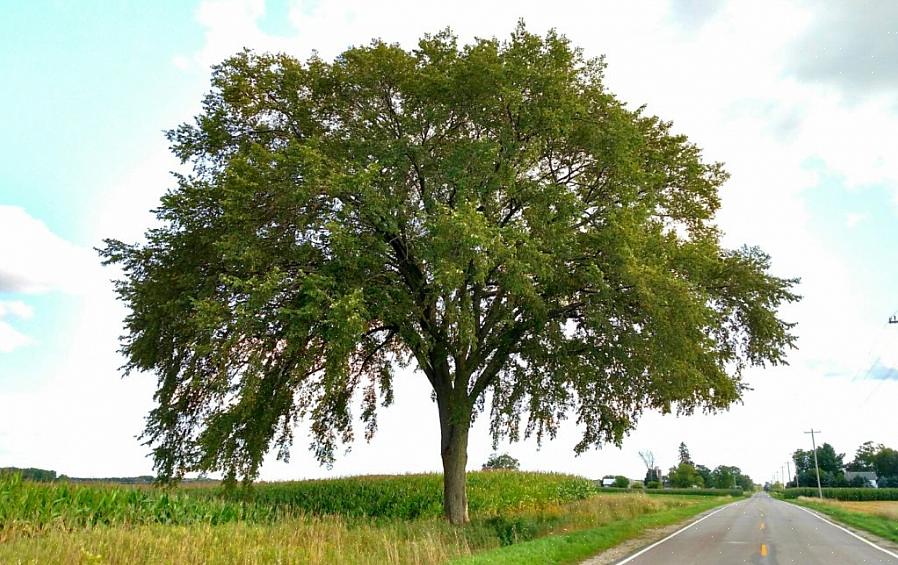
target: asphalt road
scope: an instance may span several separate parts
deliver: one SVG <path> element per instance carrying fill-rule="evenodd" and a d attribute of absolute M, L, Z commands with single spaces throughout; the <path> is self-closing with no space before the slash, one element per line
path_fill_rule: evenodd
<path fill-rule="evenodd" d="M 764 494 L 757 494 L 749 499 L 725 506 L 666 538 L 618 562 L 618 565 L 731 564 L 788 564 L 805 565 L 898 564 L 898 555 L 873 545 L 799 507 L 772 498 Z"/>

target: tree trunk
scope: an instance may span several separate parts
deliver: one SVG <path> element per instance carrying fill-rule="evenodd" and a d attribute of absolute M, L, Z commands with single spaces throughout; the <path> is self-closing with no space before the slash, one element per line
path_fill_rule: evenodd
<path fill-rule="evenodd" d="M 469 522 L 467 498 L 466 493 L 466 469 L 468 436 L 471 418 L 471 408 L 464 406 L 454 405 L 446 400 L 438 400 L 441 430 L 441 454 L 443 466 L 444 506 L 444 514 L 450 523 L 458 525 Z"/>

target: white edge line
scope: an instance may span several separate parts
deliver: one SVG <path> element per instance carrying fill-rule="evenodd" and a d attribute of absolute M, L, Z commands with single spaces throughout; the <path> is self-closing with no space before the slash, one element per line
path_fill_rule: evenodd
<path fill-rule="evenodd" d="M 730 503 L 716 510 L 693 522 L 671 534 L 661 540 L 654 543 L 635 554 L 628 557 L 623 560 L 616 563 L 615 565 L 622 565 L 626 564 L 659 545 L 667 541 L 692 527 L 720 512 L 734 505 L 746 501 L 742 500 Z"/>
<path fill-rule="evenodd" d="M 879 546 L 847 529 L 824 518 L 817 513 L 807 509 L 799 505 L 790 502 L 791 505 L 804 511 L 822 521 L 848 534 L 857 539 L 882 552 L 898 560 L 898 555 Z"/>

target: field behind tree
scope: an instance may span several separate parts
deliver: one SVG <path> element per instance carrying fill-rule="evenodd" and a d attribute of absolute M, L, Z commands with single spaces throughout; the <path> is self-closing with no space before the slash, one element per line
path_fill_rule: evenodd
<path fill-rule="evenodd" d="M 166 490 L 115 485 L 41 484 L 0 476 L 0 562 L 130 563 L 271 563 L 441 563 L 550 536 L 561 538 L 607 526 L 648 518 L 655 521 L 676 520 L 723 502 L 724 498 L 689 496 L 656 497 L 640 493 L 603 493 L 590 480 L 569 475 L 513 472 L 470 473 L 469 493 L 472 524 L 462 528 L 451 526 L 441 518 L 441 475 L 410 475 L 258 484 L 248 491 L 228 493 L 218 486 L 196 486 Z M 626 528 L 616 537 L 633 535 L 638 528 Z M 602 543 L 612 543 L 617 538 L 605 536 Z M 588 553 L 601 547 L 579 548 Z"/>

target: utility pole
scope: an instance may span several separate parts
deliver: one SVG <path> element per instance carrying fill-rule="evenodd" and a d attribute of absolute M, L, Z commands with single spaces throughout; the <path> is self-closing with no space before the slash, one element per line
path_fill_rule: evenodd
<path fill-rule="evenodd" d="M 790 463 L 791 462 L 787 461 L 786 464 L 788 474 L 790 479 L 792 478 Z M 798 486 L 797 481 L 797 477 L 796 480 L 796 487 Z"/>
<path fill-rule="evenodd" d="M 783 475 L 783 486 L 784 490 L 785 490 L 788 480 L 787 482 L 785 467 L 781 465 L 781 471 Z"/>
<path fill-rule="evenodd" d="M 821 433 L 821 431 L 812 429 L 812 430 L 803 433 L 811 434 L 812 438 L 812 443 L 814 458 L 817 481 L 818 490 L 818 494 L 819 498 L 823 498 L 821 485 L 820 480 L 819 467 L 817 457 L 815 439 L 815 433 Z"/>

